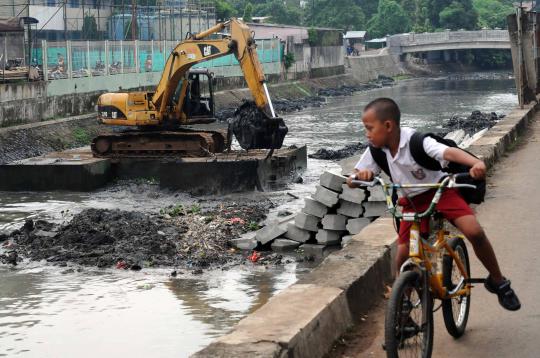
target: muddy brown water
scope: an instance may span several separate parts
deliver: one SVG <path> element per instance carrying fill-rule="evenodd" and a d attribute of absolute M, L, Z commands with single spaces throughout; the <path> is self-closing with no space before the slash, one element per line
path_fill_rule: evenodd
<path fill-rule="evenodd" d="M 0 357 L 76 357 L 117 356 L 185 357 L 206 345 L 214 338 L 228 331 L 239 320 L 262 305 L 272 296 L 293 283 L 309 269 L 297 263 L 268 268 L 246 265 L 224 270 L 208 271 L 198 276 L 188 272 L 171 279 L 168 269 L 144 270 L 140 272 L 129 272 L 111 269 L 69 268 L 51 267 L 39 261 L 12 268 L 0 266 Z M 404 125 L 427 130 L 438 130 L 444 120 L 455 114 L 464 116 L 475 110 L 508 113 L 517 103 L 512 79 L 489 79 L 474 75 L 460 79 L 417 79 L 402 81 L 395 87 L 359 93 L 349 97 L 329 98 L 327 106 L 284 115 L 289 131 L 284 144 L 307 144 L 310 154 L 321 148 L 337 148 L 362 139 L 363 133 L 359 120 L 361 109 L 370 100 L 380 96 L 395 98 L 401 106 Z M 61 222 L 87 207 L 110 208 L 155 212 L 168 205 L 196 200 L 185 195 L 161 191 L 153 183 L 130 183 L 117 185 L 94 193 L 0 193 L 0 231 L 8 231 L 21 225 L 26 217 L 40 217 Z M 301 207 L 303 201 L 293 199 L 287 192 L 301 197 L 311 193 L 322 170 L 339 168 L 336 162 L 310 159 L 301 184 L 292 184 L 284 189 L 263 194 L 277 205 L 268 218 L 275 219 L 279 210 L 287 209 L 293 212 Z"/>

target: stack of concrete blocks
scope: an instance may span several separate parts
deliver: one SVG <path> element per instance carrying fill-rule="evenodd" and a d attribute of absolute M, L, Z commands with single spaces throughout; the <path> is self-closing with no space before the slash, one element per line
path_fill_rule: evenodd
<path fill-rule="evenodd" d="M 346 183 L 346 177 L 329 172 L 324 172 L 320 178 L 320 183 L 312 197 L 305 198 L 305 204 L 301 212 L 296 215 L 293 223 L 269 225 L 253 234 L 234 240 L 233 245 L 243 249 L 252 249 L 270 244 L 273 251 L 289 251 L 299 248 L 309 255 L 321 256 L 327 246 L 344 245 L 348 242 L 375 218 L 383 215 L 386 209 L 386 203 L 382 194 L 377 194 L 377 191 L 381 192 L 380 186 L 370 190 L 359 188 L 349 188 Z"/>

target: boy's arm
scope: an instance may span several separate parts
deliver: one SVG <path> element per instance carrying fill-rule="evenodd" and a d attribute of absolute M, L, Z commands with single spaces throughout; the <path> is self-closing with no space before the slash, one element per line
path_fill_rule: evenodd
<path fill-rule="evenodd" d="M 443 156 L 444 160 L 455 162 L 464 165 L 472 167 L 469 172 L 472 178 L 477 179 L 481 179 L 485 178 L 486 172 L 486 168 L 485 163 L 481 160 L 458 148 L 449 147 L 445 149 Z"/>
<path fill-rule="evenodd" d="M 353 184 L 351 180 L 371 181 L 375 174 L 380 172 L 380 169 L 376 163 L 371 155 L 370 149 L 366 148 L 359 161 L 355 166 L 353 175 L 349 176 L 347 180 L 347 185 L 351 188 L 357 187 L 357 185 Z"/>

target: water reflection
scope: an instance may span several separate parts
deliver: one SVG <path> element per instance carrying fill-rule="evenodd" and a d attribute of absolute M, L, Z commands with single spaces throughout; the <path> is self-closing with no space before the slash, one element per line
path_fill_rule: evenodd
<path fill-rule="evenodd" d="M 40 268 L 16 270 L 0 269 L 0 356 L 84 356 L 108 356 L 119 354 L 134 356 L 187 356 L 208 343 L 213 338 L 226 332 L 244 316 L 261 306 L 274 294 L 297 280 L 296 265 L 292 264 L 282 268 L 274 268 L 267 270 L 246 267 L 210 273 L 206 273 L 203 277 L 169 278 L 165 272 L 137 273 L 118 271 L 92 271 L 60 270 L 52 268 Z"/>

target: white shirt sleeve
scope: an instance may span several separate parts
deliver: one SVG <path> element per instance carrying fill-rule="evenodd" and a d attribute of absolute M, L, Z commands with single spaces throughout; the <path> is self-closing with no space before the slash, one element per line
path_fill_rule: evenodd
<path fill-rule="evenodd" d="M 428 156 L 436 160 L 440 163 L 443 168 L 448 165 L 448 161 L 444 160 L 444 153 L 447 148 L 449 148 L 447 145 L 440 143 L 433 138 L 425 136 L 423 143 L 424 150 Z"/>
<path fill-rule="evenodd" d="M 379 174 L 381 170 L 379 166 L 377 165 L 372 156 L 369 147 L 364 151 L 364 152 L 361 157 L 357 164 L 355 165 L 355 169 L 362 170 L 368 170 L 372 171 L 375 175 Z"/>

